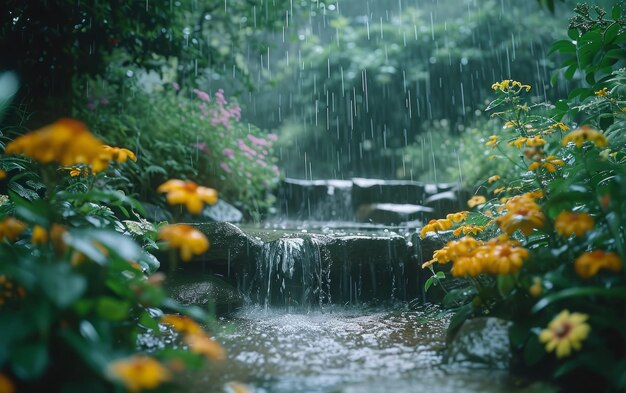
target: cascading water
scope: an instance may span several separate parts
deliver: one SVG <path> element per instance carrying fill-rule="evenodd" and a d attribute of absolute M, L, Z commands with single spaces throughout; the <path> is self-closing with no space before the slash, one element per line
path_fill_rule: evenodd
<path fill-rule="evenodd" d="M 287 306 L 306 306 L 327 304 L 331 302 L 330 289 L 330 274 L 332 261 L 327 252 L 321 245 L 320 240 L 314 237 L 298 238 L 292 238 L 286 237 L 263 244 L 250 285 L 248 294 L 253 303 L 262 304 L 266 307 L 270 305 Z"/>

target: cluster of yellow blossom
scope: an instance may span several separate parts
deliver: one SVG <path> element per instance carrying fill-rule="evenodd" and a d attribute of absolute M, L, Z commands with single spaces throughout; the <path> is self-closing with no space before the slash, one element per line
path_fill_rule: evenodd
<path fill-rule="evenodd" d="M 562 122 L 556 122 L 547 127 L 551 130 L 555 130 L 554 129 L 558 128 L 562 131 L 568 131 L 570 128 Z"/>
<path fill-rule="evenodd" d="M 26 224 L 14 218 L 9 216 L 4 218 L 0 223 L 0 240 L 6 239 L 12 242 L 27 228 Z"/>
<path fill-rule="evenodd" d="M 527 93 L 531 90 L 531 86 L 525 85 L 520 82 L 512 80 L 503 80 L 503 81 L 492 84 L 492 89 L 496 91 L 501 91 L 506 93 L 510 91 L 519 92 L 523 89 L 525 89 Z"/>
<path fill-rule="evenodd" d="M 182 224 L 174 224 L 170 225 L 166 225 L 159 230 L 159 239 L 166 241 L 172 249 L 180 248 L 180 256 L 183 261 L 189 261 L 193 255 L 199 255 L 205 252 L 209 247 L 209 241 L 204 234 L 188 225 Z"/>
<path fill-rule="evenodd" d="M 113 379 L 120 382 L 131 392 L 138 392 L 145 389 L 149 390 L 157 387 L 163 383 L 171 379 L 171 375 L 168 369 L 156 360 L 148 356 L 137 355 L 127 358 L 120 359 L 110 363 L 107 368 L 107 374 Z"/>
<path fill-rule="evenodd" d="M 593 218 L 588 213 L 582 212 L 578 213 L 567 211 L 562 211 L 557 217 L 554 224 L 555 229 L 558 234 L 562 236 L 568 236 L 575 235 L 580 237 L 593 228 L 594 224 Z"/>
<path fill-rule="evenodd" d="M 519 229 L 527 236 L 531 233 L 533 229 L 542 228 L 544 225 L 545 217 L 535 199 L 542 196 L 542 192 L 533 192 L 515 196 L 507 200 L 504 207 L 506 213 L 496 219 L 501 229 L 509 235 Z"/>
<path fill-rule="evenodd" d="M 484 227 L 480 226 L 472 225 L 464 225 L 457 228 L 453 231 L 453 235 L 458 237 L 462 235 L 466 235 L 470 234 L 475 235 L 484 230 Z"/>
<path fill-rule="evenodd" d="M 189 317 L 177 315 L 164 315 L 161 319 L 162 323 L 170 326 L 175 330 L 183 334 L 185 343 L 190 347 L 191 352 L 205 356 L 210 359 L 217 360 L 225 358 L 225 352 L 222 346 L 217 342 L 208 337 L 202 328 L 194 321 Z"/>
<path fill-rule="evenodd" d="M 585 125 L 578 128 L 565 136 L 562 141 L 562 145 L 565 146 L 572 142 L 578 148 L 582 147 L 583 144 L 587 142 L 591 142 L 599 147 L 603 147 L 607 146 L 608 142 L 606 137 L 600 132 L 590 127 Z"/>
<path fill-rule="evenodd" d="M 495 135 L 491 135 L 488 140 L 485 144 L 485 146 L 492 146 L 492 149 L 495 149 L 497 146 L 498 141 L 498 137 Z"/>
<path fill-rule="evenodd" d="M 423 239 L 427 233 L 432 232 L 444 231 L 449 229 L 456 223 L 464 221 L 467 217 L 468 211 L 460 211 L 462 212 L 451 213 L 447 215 L 445 219 L 430 220 L 422 229 L 420 235 Z"/>
<path fill-rule="evenodd" d="M 482 273 L 498 275 L 505 275 L 517 272 L 528 257 L 528 250 L 520 246 L 518 242 L 510 239 L 505 235 L 484 242 L 471 237 L 467 236 L 460 239 L 448 242 L 443 248 L 434 252 L 433 259 L 423 264 L 423 268 L 427 267 L 435 263 L 439 263 L 444 264 L 453 261 L 453 266 L 451 271 L 454 276 L 476 276 Z"/>
<path fill-rule="evenodd" d="M 588 315 L 580 313 L 571 313 L 567 310 L 564 310 L 551 321 L 546 329 L 542 330 L 539 336 L 540 342 L 545 343 L 546 352 L 551 352 L 556 350 L 556 354 L 557 358 L 563 358 L 569 356 L 573 350 L 580 350 L 582 346 L 582 342 L 586 339 L 590 332 L 591 328 L 586 322 Z"/>
<path fill-rule="evenodd" d="M 508 143 L 509 146 L 514 146 L 518 148 L 520 148 L 524 145 L 528 146 L 529 147 L 536 147 L 543 146 L 547 143 L 544 139 L 539 136 L 534 136 L 532 137 L 520 137 Z"/>
<path fill-rule="evenodd" d="M 218 198 L 217 191 L 214 189 L 200 186 L 191 181 L 186 181 L 175 179 L 171 179 L 160 185 L 157 190 L 160 193 L 167 193 L 166 197 L 168 204 L 173 205 L 184 204 L 189 212 L 193 214 L 200 214 L 205 203 L 212 205 L 217 203 Z"/>
<path fill-rule="evenodd" d="M 136 161 L 135 155 L 128 149 L 113 147 L 105 145 L 88 130 L 84 123 L 74 119 L 62 118 L 54 123 L 19 137 L 6 145 L 6 154 L 21 154 L 29 157 L 43 164 L 48 164 L 54 162 L 64 166 L 72 167 L 70 174 L 75 177 L 80 174 L 75 167 L 79 165 L 89 165 L 94 173 L 100 172 L 107 168 L 111 161 L 125 162 L 129 158 Z"/>
<path fill-rule="evenodd" d="M 541 167 L 545 168 L 548 172 L 553 173 L 557 170 L 557 167 L 563 166 L 564 162 L 557 156 L 551 155 L 543 159 L 532 163 L 527 167 L 531 171 L 535 171 Z"/>
<path fill-rule="evenodd" d="M 498 175 L 494 175 L 490 177 L 489 177 L 487 181 L 489 182 L 487 183 L 492 183 L 496 181 L 501 179 L 502 178 Z"/>
<path fill-rule="evenodd" d="M 580 277 L 587 279 L 596 275 L 600 269 L 606 269 L 615 272 L 621 271 L 622 267 L 622 262 L 618 255 L 612 252 L 605 252 L 601 250 L 596 250 L 584 253 L 575 260 L 574 266 L 575 270 Z"/>
<path fill-rule="evenodd" d="M 594 92 L 595 95 L 599 97 L 604 97 L 608 96 L 609 92 L 607 87 L 605 87 L 602 89 Z"/>

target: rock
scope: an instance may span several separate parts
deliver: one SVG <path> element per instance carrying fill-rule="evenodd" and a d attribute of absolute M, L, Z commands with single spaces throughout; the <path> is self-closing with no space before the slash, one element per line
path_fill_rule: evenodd
<path fill-rule="evenodd" d="M 418 220 L 422 222 L 426 221 L 426 218 L 431 216 L 434 211 L 432 208 L 411 204 L 376 203 L 359 206 L 356 215 L 357 220 L 363 222 L 368 222 L 388 224 L 397 224 L 410 221 Z"/>
<path fill-rule="evenodd" d="M 424 205 L 433 209 L 435 217 L 440 218 L 445 217 L 447 214 L 457 212 L 464 209 L 461 205 L 459 200 L 455 191 L 446 191 L 444 192 L 440 192 L 429 197 L 424 201 Z"/>
<path fill-rule="evenodd" d="M 242 294 L 229 284 L 214 276 L 210 275 L 196 275 L 177 275 L 172 278 L 168 278 L 166 288 L 171 297 L 178 302 L 184 305 L 195 305 L 206 309 L 214 306 L 219 314 L 232 311 L 242 306 L 244 302 L 244 298 Z"/>
<path fill-rule="evenodd" d="M 465 321 L 450 343 L 446 359 L 448 363 L 453 363 L 464 367 L 471 368 L 508 369 L 511 362 L 512 358 L 508 333 L 510 322 L 491 317 L 479 317 Z"/>
<path fill-rule="evenodd" d="M 408 204 L 418 204 L 422 202 L 424 198 L 425 184 L 413 181 L 354 178 L 352 180 L 353 184 L 352 191 L 352 205 L 357 208 L 362 205 L 381 203 Z"/>
<path fill-rule="evenodd" d="M 208 223 L 202 223 L 190 224 L 206 235 L 210 242 L 209 250 L 201 257 L 201 260 L 208 261 L 220 261 L 224 262 L 231 261 L 237 261 L 253 256 L 260 245 L 260 241 L 250 237 L 233 224 L 226 222 L 212 222 Z"/>
<path fill-rule="evenodd" d="M 204 221 L 208 218 L 213 221 L 236 223 L 242 222 L 243 217 L 243 213 L 235 207 L 221 199 L 214 205 L 207 205 L 203 210 L 199 218 Z"/>

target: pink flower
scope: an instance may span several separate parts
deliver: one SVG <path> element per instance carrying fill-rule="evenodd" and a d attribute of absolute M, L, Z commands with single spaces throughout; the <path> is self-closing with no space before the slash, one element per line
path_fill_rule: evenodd
<path fill-rule="evenodd" d="M 238 139 L 237 144 L 239 149 L 244 153 L 251 156 L 256 156 L 258 153 L 253 149 L 247 145 L 245 143 L 242 139 Z"/>
<path fill-rule="evenodd" d="M 218 165 L 227 173 L 231 173 L 232 171 L 228 165 L 227 163 L 223 162 Z"/>
<path fill-rule="evenodd" d="M 197 149 L 206 153 L 208 153 L 209 152 L 208 147 L 206 143 L 202 142 L 203 143 L 195 143 L 191 145 L 193 147 Z"/>
<path fill-rule="evenodd" d="M 180 85 L 176 82 L 172 82 L 171 87 L 172 85 L 172 87 L 175 91 L 179 91 L 180 89 Z"/>
<path fill-rule="evenodd" d="M 262 138 L 258 138 L 251 134 L 248 134 L 247 136 L 250 141 L 255 145 L 260 146 L 269 146 L 269 142 L 266 140 Z"/>
<path fill-rule="evenodd" d="M 230 159 L 233 159 L 234 157 L 234 152 L 233 150 L 229 148 L 225 148 L 224 150 L 223 148 L 223 155 Z"/>
<path fill-rule="evenodd" d="M 220 106 L 222 106 L 226 104 L 227 102 L 225 98 L 223 89 L 218 89 L 218 90 L 215 94 L 217 104 Z"/>
<path fill-rule="evenodd" d="M 268 139 L 275 142 L 276 140 L 277 142 L 278 138 L 277 134 L 271 133 L 267 135 Z"/>
<path fill-rule="evenodd" d="M 256 162 L 262 167 L 266 167 L 267 165 L 268 164 L 264 161 L 260 159 L 257 159 Z"/>
<path fill-rule="evenodd" d="M 272 168 L 272 170 L 275 175 L 275 176 L 279 176 L 279 169 L 276 165 L 272 165 L 271 170 Z"/>
<path fill-rule="evenodd" d="M 194 89 L 193 91 L 200 100 L 208 102 L 210 101 L 210 97 L 207 93 L 203 91 L 198 89 Z"/>

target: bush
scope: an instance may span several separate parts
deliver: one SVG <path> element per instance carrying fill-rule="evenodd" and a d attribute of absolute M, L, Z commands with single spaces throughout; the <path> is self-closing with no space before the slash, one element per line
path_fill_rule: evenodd
<path fill-rule="evenodd" d="M 273 147 L 276 138 L 275 134 L 264 134 L 258 128 L 241 122 L 241 108 L 236 102 L 228 101 L 220 89 L 212 95 L 198 89 L 182 89 L 175 83 L 156 85 L 148 92 L 145 87 L 138 85 L 138 79 L 124 76 L 121 82 L 111 84 L 104 81 L 88 84 L 97 86 L 91 89 L 86 102 L 76 103 L 78 117 L 85 120 L 98 133 L 114 144 L 124 145 L 137 152 L 138 161 L 124 169 L 122 174 L 128 178 L 129 191 L 135 193 L 143 200 L 156 201 L 151 190 L 168 178 L 190 179 L 220 189 L 223 199 L 233 202 L 250 215 L 258 216 L 272 205 L 274 198 L 270 191 L 278 182 L 279 170 L 275 163 Z M 114 81 L 120 81 L 118 77 L 110 77 Z"/>

